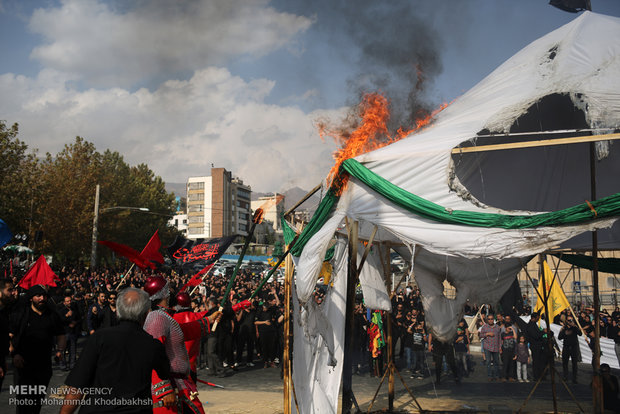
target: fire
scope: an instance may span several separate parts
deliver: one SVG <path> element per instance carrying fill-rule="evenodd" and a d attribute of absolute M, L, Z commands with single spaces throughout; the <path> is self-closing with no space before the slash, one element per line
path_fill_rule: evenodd
<path fill-rule="evenodd" d="M 252 219 L 253 223 L 258 224 L 262 223 L 262 222 L 264 218 L 264 211 L 262 208 L 258 208 L 255 212 L 253 217 Z"/>
<path fill-rule="evenodd" d="M 263 221 L 265 212 L 274 206 L 278 204 L 284 199 L 284 195 L 278 193 L 276 196 L 268 200 L 264 203 L 255 211 L 253 219 L 253 223 L 259 224 Z"/>
<path fill-rule="evenodd" d="M 388 107 L 389 100 L 379 93 L 369 93 L 364 95 L 358 109 L 358 113 L 360 120 L 359 125 L 350 133 L 335 129 L 330 129 L 324 124 L 319 125 L 319 133 L 322 139 L 327 135 L 332 137 L 342 147 L 333 153 L 335 163 L 328 174 L 327 181 L 340 195 L 346 187 L 348 176 L 338 173 L 340 167 L 344 160 L 355 157 L 361 154 L 378 149 L 401 139 L 419 129 L 427 126 L 436 115 L 449 104 L 443 104 L 429 115 L 416 120 L 415 125 L 412 129 L 406 130 L 399 128 L 395 136 L 391 136 L 387 126 L 390 115 Z"/>

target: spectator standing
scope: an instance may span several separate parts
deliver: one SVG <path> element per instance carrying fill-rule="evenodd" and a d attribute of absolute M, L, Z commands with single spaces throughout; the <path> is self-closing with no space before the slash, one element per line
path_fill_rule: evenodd
<path fill-rule="evenodd" d="M 89 334 L 91 335 L 98 329 L 102 326 L 104 315 L 104 311 L 106 303 L 106 293 L 100 292 L 97 296 L 96 302 L 89 307 L 87 318 L 87 325 Z"/>
<path fill-rule="evenodd" d="M 519 341 L 516 346 L 516 352 L 515 350 L 516 358 L 517 378 L 519 382 L 529 382 L 528 377 L 528 364 L 530 361 L 530 353 L 526 339 L 525 335 L 519 335 Z"/>
<path fill-rule="evenodd" d="M 254 366 L 253 361 L 254 356 L 255 334 L 254 320 L 256 311 L 255 310 L 254 301 L 249 308 L 239 310 L 236 314 L 236 319 L 238 328 L 236 348 L 237 353 L 236 356 L 236 361 L 235 365 L 238 366 L 242 364 L 243 360 L 243 352 L 246 351 L 246 365 L 250 367 Z"/>
<path fill-rule="evenodd" d="M 117 293 L 114 291 L 109 291 L 107 294 L 107 304 L 104 308 L 102 324 L 101 327 L 110 327 L 118 325 L 117 308 L 116 304 L 117 298 Z"/>
<path fill-rule="evenodd" d="M 412 379 L 415 375 L 416 378 L 422 379 L 427 372 L 430 372 L 426 363 L 425 354 L 425 345 L 428 339 L 422 323 L 417 322 L 412 333 L 412 370 L 413 368 Z"/>
<path fill-rule="evenodd" d="M 264 364 L 264 368 L 273 367 L 275 366 L 274 359 L 275 359 L 277 332 L 276 332 L 273 309 L 269 307 L 268 302 L 262 302 L 258 304 L 261 308 L 256 315 L 256 319 L 254 323 L 256 327 L 258 340 L 260 343 L 261 354 Z"/>
<path fill-rule="evenodd" d="M 209 375 L 225 375 L 222 364 L 217 352 L 218 338 L 218 332 L 221 328 L 218 327 L 215 332 L 211 331 L 207 334 L 207 366 L 209 370 Z M 210 316 L 218 311 L 219 306 L 215 297 L 210 297 L 207 301 L 207 307 L 208 307 L 206 315 Z"/>
<path fill-rule="evenodd" d="M 48 303 L 48 293 L 42 285 L 36 285 L 27 290 L 28 303 L 13 315 L 14 319 L 11 324 L 13 350 L 13 364 L 16 369 L 15 376 L 15 383 L 19 386 L 42 386 L 47 387 L 52 375 L 52 364 L 50 356 L 56 339 L 58 346 L 56 357 L 60 358 L 64 352 L 66 343 L 63 325 L 59 315 Z M 39 413 L 45 394 L 36 393 L 22 394 L 18 393 L 17 413 Z"/>
<path fill-rule="evenodd" d="M 454 344 L 454 348 L 456 356 L 457 366 L 460 376 L 468 376 L 467 360 L 467 356 L 470 351 L 469 347 L 470 343 L 465 324 L 465 320 L 460 320 L 457 329 L 457 333 L 455 337 Z"/>
<path fill-rule="evenodd" d="M 437 385 L 441 384 L 441 380 L 442 362 L 444 357 L 454 376 L 456 383 L 460 382 L 460 378 L 458 374 L 454 353 L 454 347 L 452 342 L 445 343 L 433 338 L 433 334 L 429 332 L 428 337 L 429 349 L 433 354 L 436 382 Z"/>
<path fill-rule="evenodd" d="M 502 343 L 500 351 L 503 367 L 502 376 L 502 381 L 509 380 L 507 381 L 514 382 L 516 375 L 516 337 L 516 333 L 512 325 L 505 325 L 505 331 L 501 335 Z"/>
<path fill-rule="evenodd" d="M 580 330 L 576 325 L 572 316 L 570 316 L 563 325 L 559 334 L 558 339 L 563 340 L 562 358 L 563 374 L 564 380 L 568 382 L 568 360 L 571 359 L 572 363 L 572 379 L 573 383 L 577 384 L 578 366 L 578 361 L 580 353 L 578 339 L 582 334 Z"/>
<path fill-rule="evenodd" d="M 609 330 L 609 338 L 614 341 L 615 351 L 616 356 L 619 364 L 620 364 L 620 314 L 616 315 L 615 311 Z"/>
<path fill-rule="evenodd" d="M 61 366 L 63 370 L 68 370 L 73 369 L 76 359 L 77 340 L 81 331 L 81 316 L 78 309 L 71 296 L 67 294 L 64 298 L 62 303 L 58 305 L 58 310 L 64 329 L 67 344 L 66 349 L 68 352 L 68 357 L 63 353 L 61 360 Z"/>
<path fill-rule="evenodd" d="M 11 307 L 16 301 L 17 295 L 17 291 L 13 283 L 10 279 L 0 279 L 0 391 L 2 388 L 2 384 L 7 371 L 6 359 L 9 353 L 10 342 L 9 335 L 10 330 L 9 319 L 9 312 Z"/>
<path fill-rule="evenodd" d="M 610 410 L 617 414 L 620 413 L 620 399 L 618 398 L 619 388 L 618 378 L 611 374 L 611 370 L 609 365 L 605 363 L 600 365 L 601 378 L 603 389 L 603 405 L 606 410 Z"/>
<path fill-rule="evenodd" d="M 526 327 L 526 335 L 530 345 L 530 350 L 532 355 L 533 375 L 535 380 L 537 380 L 542 376 L 546 362 L 546 356 L 544 348 L 545 343 L 544 333 L 537 324 L 540 318 L 540 314 L 537 312 L 531 313 L 531 317 Z"/>
<path fill-rule="evenodd" d="M 499 376 L 499 356 L 501 341 L 501 335 L 500 327 L 495 324 L 494 314 L 488 314 L 485 323 L 480 330 L 480 336 L 483 341 L 483 349 L 487 367 L 487 373 L 489 381 L 496 381 Z"/>

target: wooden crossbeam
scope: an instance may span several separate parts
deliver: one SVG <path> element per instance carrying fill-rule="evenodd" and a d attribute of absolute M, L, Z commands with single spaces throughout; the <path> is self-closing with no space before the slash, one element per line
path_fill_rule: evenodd
<path fill-rule="evenodd" d="M 572 144 L 592 142 L 600 141 L 615 140 L 620 139 L 620 133 L 613 133 L 615 134 L 582 136 L 578 137 L 561 138 L 520 142 L 507 143 L 455 148 L 451 150 L 453 154 L 458 154 L 490 151 L 527 148 L 546 146 L 552 146 Z"/>

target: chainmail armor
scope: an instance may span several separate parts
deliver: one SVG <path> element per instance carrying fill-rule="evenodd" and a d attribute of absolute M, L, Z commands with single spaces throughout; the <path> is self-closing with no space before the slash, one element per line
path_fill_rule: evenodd
<path fill-rule="evenodd" d="M 184 338 L 183 333 L 178 323 L 169 315 L 164 311 L 157 309 L 148 313 L 144 326 L 144 330 L 156 339 L 165 338 L 164 344 L 166 352 L 170 362 L 172 376 L 181 376 L 188 377 L 190 367 L 188 354 L 184 344 Z M 182 378 L 173 378 L 177 389 L 185 389 L 186 386 Z"/>

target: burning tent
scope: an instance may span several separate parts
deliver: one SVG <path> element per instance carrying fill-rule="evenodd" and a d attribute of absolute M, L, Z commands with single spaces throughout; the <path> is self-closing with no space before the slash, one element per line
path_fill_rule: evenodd
<path fill-rule="evenodd" d="M 293 250 L 296 257 L 294 379 L 301 412 L 335 412 L 342 372 L 348 251 L 342 239 L 336 244 L 333 285 L 320 307 L 311 298 L 324 256 L 335 233 L 347 222 L 359 221 L 360 238 L 394 243 L 413 259 L 416 280 L 421 289 L 428 322 L 434 335 L 444 340 L 450 340 L 467 298 L 478 303 L 496 303 L 514 280 L 523 259 L 553 247 L 585 245 L 579 234 L 601 228 L 601 242 L 606 248 L 620 245 L 620 229 L 614 224 L 620 213 L 620 188 L 617 183 L 620 155 L 617 144 L 597 138 L 597 200 L 591 199 L 587 143 L 535 148 L 532 141 L 562 138 L 586 142 L 585 135 L 617 134 L 620 127 L 620 19 L 586 12 L 572 22 L 544 36 L 520 51 L 442 112 L 430 126 L 382 148 L 344 161 L 338 172 L 347 182 L 340 195 L 332 186 Z M 373 247 L 368 257 L 367 275 L 360 278 L 363 287 L 371 283 L 373 287 L 364 291 L 367 307 L 389 310 L 389 301 L 381 283 L 372 283 L 381 277 L 379 254 L 385 254 Z M 493 152 L 468 152 L 469 148 L 510 142 L 527 148 Z M 456 299 L 444 297 L 442 281 L 447 280 L 456 288 Z"/>

